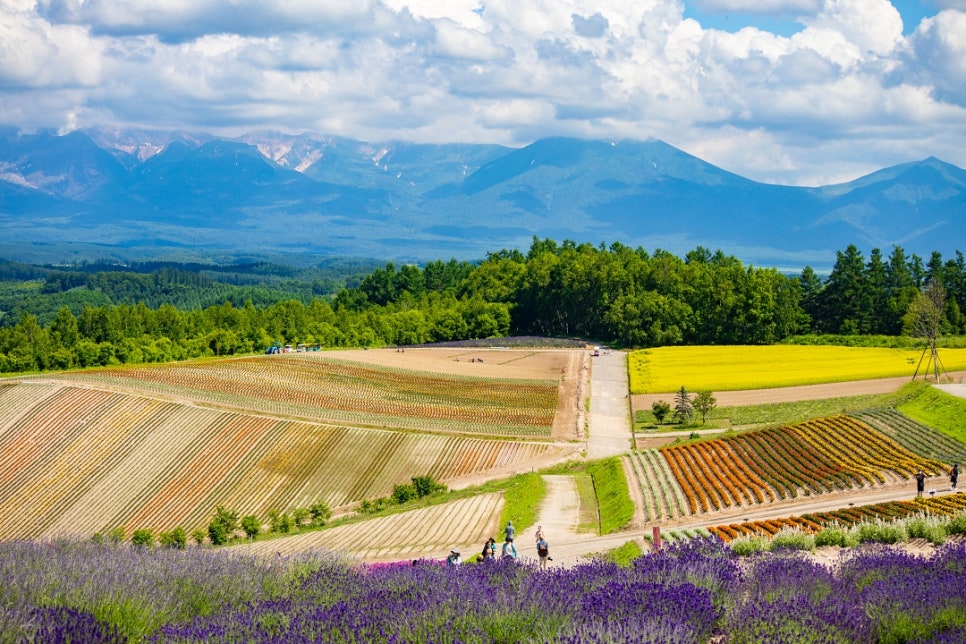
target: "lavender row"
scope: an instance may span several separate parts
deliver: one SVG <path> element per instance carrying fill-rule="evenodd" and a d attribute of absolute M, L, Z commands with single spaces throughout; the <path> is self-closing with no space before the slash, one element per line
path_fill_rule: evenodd
<path fill-rule="evenodd" d="M 721 642 L 945 642 L 966 641 L 966 543 L 947 543 L 929 559 L 886 547 L 853 549 L 833 570 L 799 552 L 785 551 L 740 558 L 715 537 L 673 543 L 657 554 L 645 555 L 626 567 L 601 561 L 542 571 L 531 565 L 498 561 L 450 568 L 431 561 L 360 568 L 325 552 L 298 558 L 259 559 L 199 548 L 183 551 L 80 542 L 0 543 L 0 641 L 55 642 L 336 642 Z"/>

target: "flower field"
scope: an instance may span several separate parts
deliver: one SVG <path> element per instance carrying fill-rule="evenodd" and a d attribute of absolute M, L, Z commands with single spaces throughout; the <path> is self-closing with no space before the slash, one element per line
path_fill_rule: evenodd
<path fill-rule="evenodd" d="M 334 556 L 256 558 L 223 551 L 197 548 L 181 551 L 89 543 L 0 543 L 0 635 L 5 641 L 114 643 L 137 641 L 161 643 L 310 642 L 384 643 L 462 642 L 469 644 L 500 642 L 542 643 L 671 642 L 678 644 L 785 642 L 951 642 L 966 641 L 966 543 L 947 543 L 928 558 L 889 548 L 859 549 L 831 569 L 794 552 L 768 553 L 742 560 L 719 540 L 713 537 L 675 542 L 624 567 L 600 561 L 542 571 L 535 565 L 501 561 L 452 568 L 431 563 L 354 567 Z"/>
<path fill-rule="evenodd" d="M 850 526 L 860 523 L 880 520 L 891 521 L 922 515 L 945 516 L 954 516 L 966 510 L 966 493 L 959 492 L 954 494 L 931 498 L 922 498 L 911 501 L 894 501 L 860 506 L 828 512 L 818 512 L 772 520 L 743 522 L 708 527 L 709 532 L 727 542 L 739 537 L 754 535 L 774 536 L 784 529 L 795 529 L 811 533 L 817 532 L 823 528 L 833 526 Z"/>
<path fill-rule="evenodd" d="M 966 446 L 953 438 L 915 421 L 892 409 L 879 409 L 853 415 L 881 432 L 912 452 L 931 459 L 939 460 L 945 463 L 966 463 Z"/>
<path fill-rule="evenodd" d="M 626 458 L 643 493 L 644 502 L 643 515 L 645 520 L 655 522 L 687 516 L 691 513 L 687 501 L 687 497 L 675 478 L 667 461 L 658 449 L 650 449 L 632 452 Z"/>
<path fill-rule="evenodd" d="M 410 511 L 293 536 L 282 540 L 260 541 L 235 547 L 241 552 L 263 555 L 279 553 L 288 555 L 320 549 L 342 552 L 366 561 L 388 559 L 402 560 L 436 550 L 443 557 L 453 545 L 460 546 L 465 557 L 472 557 L 489 536 L 496 536 L 503 500 L 502 494 L 490 493 Z"/>
<path fill-rule="evenodd" d="M 19 539 L 64 534 L 90 534 L 115 528 L 167 530 L 179 526 L 189 529 L 205 525 L 219 504 L 241 513 L 265 517 L 270 510 L 284 511 L 323 500 L 333 508 L 390 494 L 395 484 L 408 483 L 413 475 L 428 475 L 441 482 L 490 473 L 531 468 L 534 462 L 561 456 L 567 450 L 543 441 L 532 442 L 333 426 L 221 410 L 82 386 L 21 384 L 0 386 L 0 539 Z"/>
<path fill-rule="evenodd" d="M 632 394 L 675 392 L 684 386 L 690 391 L 731 391 L 841 382 L 913 375 L 922 355 L 922 349 L 896 349 L 865 347 L 782 345 L 763 346 L 670 346 L 631 352 L 628 357 L 629 381 Z M 966 349 L 940 349 L 940 357 L 947 372 L 966 370 Z"/>
<path fill-rule="evenodd" d="M 669 519 L 742 507 L 758 506 L 776 500 L 883 484 L 890 478 L 908 479 L 920 468 L 931 475 L 944 472 L 944 464 L 911 450 L 859 418 L 842 415 L 744 433 L 717 439 L 636 452 L 628 457 L 644 495 L 647 520 Z M 916 424 L 899 414 L 869 412 L 884 426 L 900 428 L 889 430 L 894 433 Z M 911 446 L 946 445 L 941 433 L 919 425 L 920 439 L 909 439 Z"/>
<path fill-rule="evenodd" d="M 256 356 L 237 359 L 116 368 L 66 374 L 61 378 L 131 388 L 147 393 L 190 399 L 204 404 L 243 409 L 331 423 L 491 436 L 550 437 L 558 401 L 559 381 L 484 377 L 426 372 L 341 360 L 318 354 L 297 354 L 280 356 Z"/>

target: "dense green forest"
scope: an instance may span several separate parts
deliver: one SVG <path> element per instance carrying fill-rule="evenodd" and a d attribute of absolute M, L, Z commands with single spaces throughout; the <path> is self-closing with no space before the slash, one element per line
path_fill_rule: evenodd
<path fill-rule="evenodd" d="M 867 259 L 854 245 L 837 253 L 835 266 L 824 279 L 808 266 L 798 275 L 785 275 L 774 269 L 745 266 L 734 257 L 699 247 L 682 258 L 661 250 L 650 252 L 616 243 L 608 247 L 535 238 L 527 253 L 509 249 L 491 253 L 482 262 L 432 261 L 423 266 L 386 264 L 380 267 L 345 261 L 308 269 L 268 265 L 169 265 L 46 267 L 0 262 L 0 372 L 17 372 L 171 360 L 262 351 L 273 344 L 315 344 L 327 347 L 407 345 L 521 334 L 589 338 L 627 347 L 679 344 L 769 344 L 802 335 L 908 335 L 914 333 L 913 318 L 927 287 L 942 294 L 942 334 L 966 335 L 966 263 L 961 252 L 946 261 L 936 252 L 926 261 L 895 246 L 887 258 L 876 248 Z"/>

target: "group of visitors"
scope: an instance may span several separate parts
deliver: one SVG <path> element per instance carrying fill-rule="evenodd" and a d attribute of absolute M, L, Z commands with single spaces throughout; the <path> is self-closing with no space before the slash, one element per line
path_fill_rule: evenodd
<path fill-rule="evenodd" d="M 504 559 L 515 560 L 519 557 L 514 541 L 517 531 L 510 520 L 504 528 L 504 543 L 502 544 L 500 556 Z M 549 545 L 544 536 L 542 526 L 538 526 L 535 535 L 537 553 L 541 568 L 546 568 L 547 562 L 552 560 L 549 554 Z M 497 546 L 494 538 L 489 537 L 484 545 L 481 553 L 477 560 L 482 562 L 495 560 L 497 556 Z M 457 554 L 459 550 L 453 549 Z"/>
<path fill-rule="evenodd" d="M 926 475 L 920 468 L 915 475 L 917 487 L 917 497 L 921 497 L 924 491 Z M 954 463 L 948 473 L 952 491 L 957 489 L 958 478 L 959 472 L 958 463 Z"/>

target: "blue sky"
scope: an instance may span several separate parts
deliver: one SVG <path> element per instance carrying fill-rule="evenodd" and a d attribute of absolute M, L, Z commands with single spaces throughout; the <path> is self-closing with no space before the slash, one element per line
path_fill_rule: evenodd
<path fill-rule="evenodd" d="M 480 142 L 519 146 L 549 135 L 605 139 L 660 139 L 733 172 L 761 181 L 798 185 L 819 185 L 849 180 L 880 168 L 933 156 L 966 168 L 966 0 L 470 0 L 0 0 L 0 124 L 24 129 L 53 128 L 63 131 L 94 125 L 237 135 L 256 130 L 329 134 L 371 141 Z"/>
<path fill-rule="evenodd" d="M 726 31 L 735 31 L 747 27 L 752 27 L 787 37 L 802 31 L 806 26 L 797 19 L 815 12 L 821 4 L 806 2 L 788 2 L 770 6 L 768 2 L 738 2 L 730 3 L 705 0 L 685 3 L 684 17 L 696 19 L 705 29 L 716 29 Z M 931 0 L 893 0 L 892 4 L 899 13 L 903 23 L 903 34 L 911 35 L 924 18 L 934 15 L 941 9 L 940 4 Z"/>

